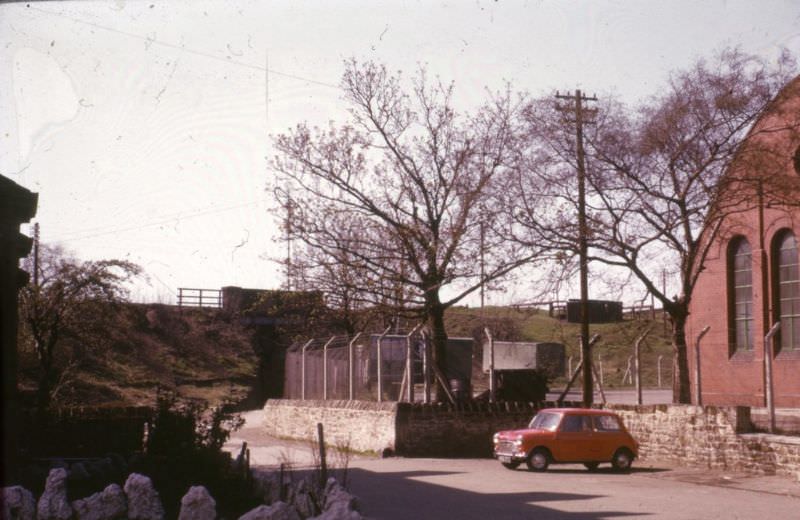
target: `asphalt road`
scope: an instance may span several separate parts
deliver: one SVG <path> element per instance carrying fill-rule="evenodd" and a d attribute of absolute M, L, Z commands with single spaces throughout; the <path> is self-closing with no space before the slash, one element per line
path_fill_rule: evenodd
<path fill-rule="evenodd" d="M 355 460 L 349 472 L 350 490 L 361 500 L 363 513 L 370 518 L 389 519 L 502 519 L 506 518 L 567 519 L 655 518 L 660 519 L 755 519 L 800 517 L 800 484 L 779 477 L 756 477 L 676 468 L 656 463 L 641 463 L 628 474 L 617 474 L 608 469 L 592 473 L 577 465 L 552 466 L 546 473 L 534 473 L 523 470 L 509 471 L 495 461 L 482 459 L 415 459 L 394 458 L 382 460 Z"/>
<path fill-rule="evenodd" d="M 553 465 L 546 473 L 534 473 L 519 469 L 511 472 L 492 459 L 377 458 L 359 455 L 350 458 L 347 476 L 351 492 L 360 498 L 364 515 L 377 519 L 503 519 L 507 518 L 568 519 L 650 518 L 657 519 L 791 519 L 800 518 L 800 482 L 784 477 L 759 477 L 727 472 L 685 468 L 657 461 L 636 461 L 630 474 L 619 474 L 603 468 L 592 474 L 579 465 Z M 226 447 L 235 454 L 246 440 L 251 450 L 251 463 L 255 469 L 275 469 L 282 462 L 291 462 L 295 468 L 311 465 L 313 460 L 309 443 L 281 441 L 267 436 L 261 430 L 261 411 L 245 413 L 246 426 L 234 434 Z"/>

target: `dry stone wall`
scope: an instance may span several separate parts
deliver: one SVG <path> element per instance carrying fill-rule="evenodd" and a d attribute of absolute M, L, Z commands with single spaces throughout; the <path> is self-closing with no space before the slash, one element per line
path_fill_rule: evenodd
<path fill-rule="evenodd" d="M 316 423 L 323 422 L 327 444 L 335 445 L 347 441 L 352 450 L 382 452 L 387 448 L 406 456 L 490 456 L 492 434 L 499 430 L 523 427 L 536 411 L 536 405 L 500 403 L 496 404 L 424 405 L 419 404 L 331 401 L 269 400 L 265 408 L 265 423 L 268 434 L 280 437 L 300 439 L 316 438 Z M 628 428 L 640 444 L 640 457 L 644 459 L 674 460 L 682 464 L 763 474 L 776 474 L 800 479 L 800 437 L 751 433 L 750 409 L 746 407 L 701 407 L 686 405 L 606 405 L 622 416 Z"/>
<path fill-rule="evenodd" d="M 317 423 L 323 423 L 326 444 L 334 446 L 345 446 L 356 451 L 381 453 L 386 449 L 394 450 L 396 445 L 396 432 L 397 402 L 383 403 L 358 401 L 316 400 L 267 400 L 264 410 L 264 422 L 266 433 L 275 437 L 299 439 L 317 439 Z"/>
<path fill-rule="evenodd" d="M 640 444 L 640 458 L 674 460 L 687 465 L 771 475 L 776 474 L 800 479 L 800 437 L 751 433 L 750 411 L 749 407 L 702 407 L 687 405 L 657 405 L 651 406 L 607 405 L 622 417 L 630 431 Z"/>

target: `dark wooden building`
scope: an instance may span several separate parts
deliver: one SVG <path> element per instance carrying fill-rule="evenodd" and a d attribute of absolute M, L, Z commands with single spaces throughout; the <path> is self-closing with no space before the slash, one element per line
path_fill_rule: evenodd
<path fill-rule="evenodd" d="M 20 225 L 29 221 L 36 213 L 38 195 L 18 185 L 6 177 L 0 176 L 0 346 L 2 350 L 2 363 L 3 459 L 2 486 L 10 479 L 9 472 L 13 469 L 16 452 L 17 362 L 17 355 L 18 291 L 28 280 L 28 274 L 19 269 L 19 260 L 29 253 L 32 243 L 30 238 L 20 234 Z"/>

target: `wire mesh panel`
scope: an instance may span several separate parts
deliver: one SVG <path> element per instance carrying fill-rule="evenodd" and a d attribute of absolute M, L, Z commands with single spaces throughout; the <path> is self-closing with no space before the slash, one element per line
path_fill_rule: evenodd
<path fill-rule="evenodd" d="M 412 385 L 412 400 L 414 395 L 413 385 L 423 383 L 423 355 L 425 344 L 421 336 L 373 334 L 369 336 L 349 337 L 318 338 L 302 343 L 296 343 L 286 350 L 284 396 L 291 399 L 344 399 L 393 401 L 407 398 L 408 384 Z M 409 338 L 411 343 L 411 375 L 406 377 L 406 362 Z"/>

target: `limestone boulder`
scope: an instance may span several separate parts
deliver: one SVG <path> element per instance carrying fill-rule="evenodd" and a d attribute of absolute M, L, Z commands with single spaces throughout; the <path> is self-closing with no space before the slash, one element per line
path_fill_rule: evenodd
<path fill-rule="evenodd" d="M 204 486 L 192 486 L 186 494 L 181 500 L 181 509 L 178 520 L 216 520 L 216 503 Z"/>
<path fill-rule="evenodd" d="M 128 476 L 124 486 L 124 492 L 127 498 L 128 518 L 132 520 L 164 520 L 165 514 L 160 498 L 149 477 L 137 473 L 133 473 Z"/>
<path fill-rule="evenodd" d="M 84 499 L 77 500 L 72 503 L 72 507 L 75 514 L 75 518 L 79 520 L 115 520 L 127 518 L 127 500 L 125 494 L 118 484 L 111 484 L 102 491 Z"/>
<path fill-rule="evenodd" d="M 37 507 L 37 520 L 69 520 L 72 516 L 72 509 L 67 497 L 67 482 L 68 474 L 65 468 L 56 468 L 51 470 L 46 480 L 45 489 L 38 502 Z"/>
<path fill-rule="evenodd" d="M 3 487 L 2 498 L 2 518 L 12 520 L 34 520 L 36 516 L 36 503 L 33 494 L 22 486 Z"/>

